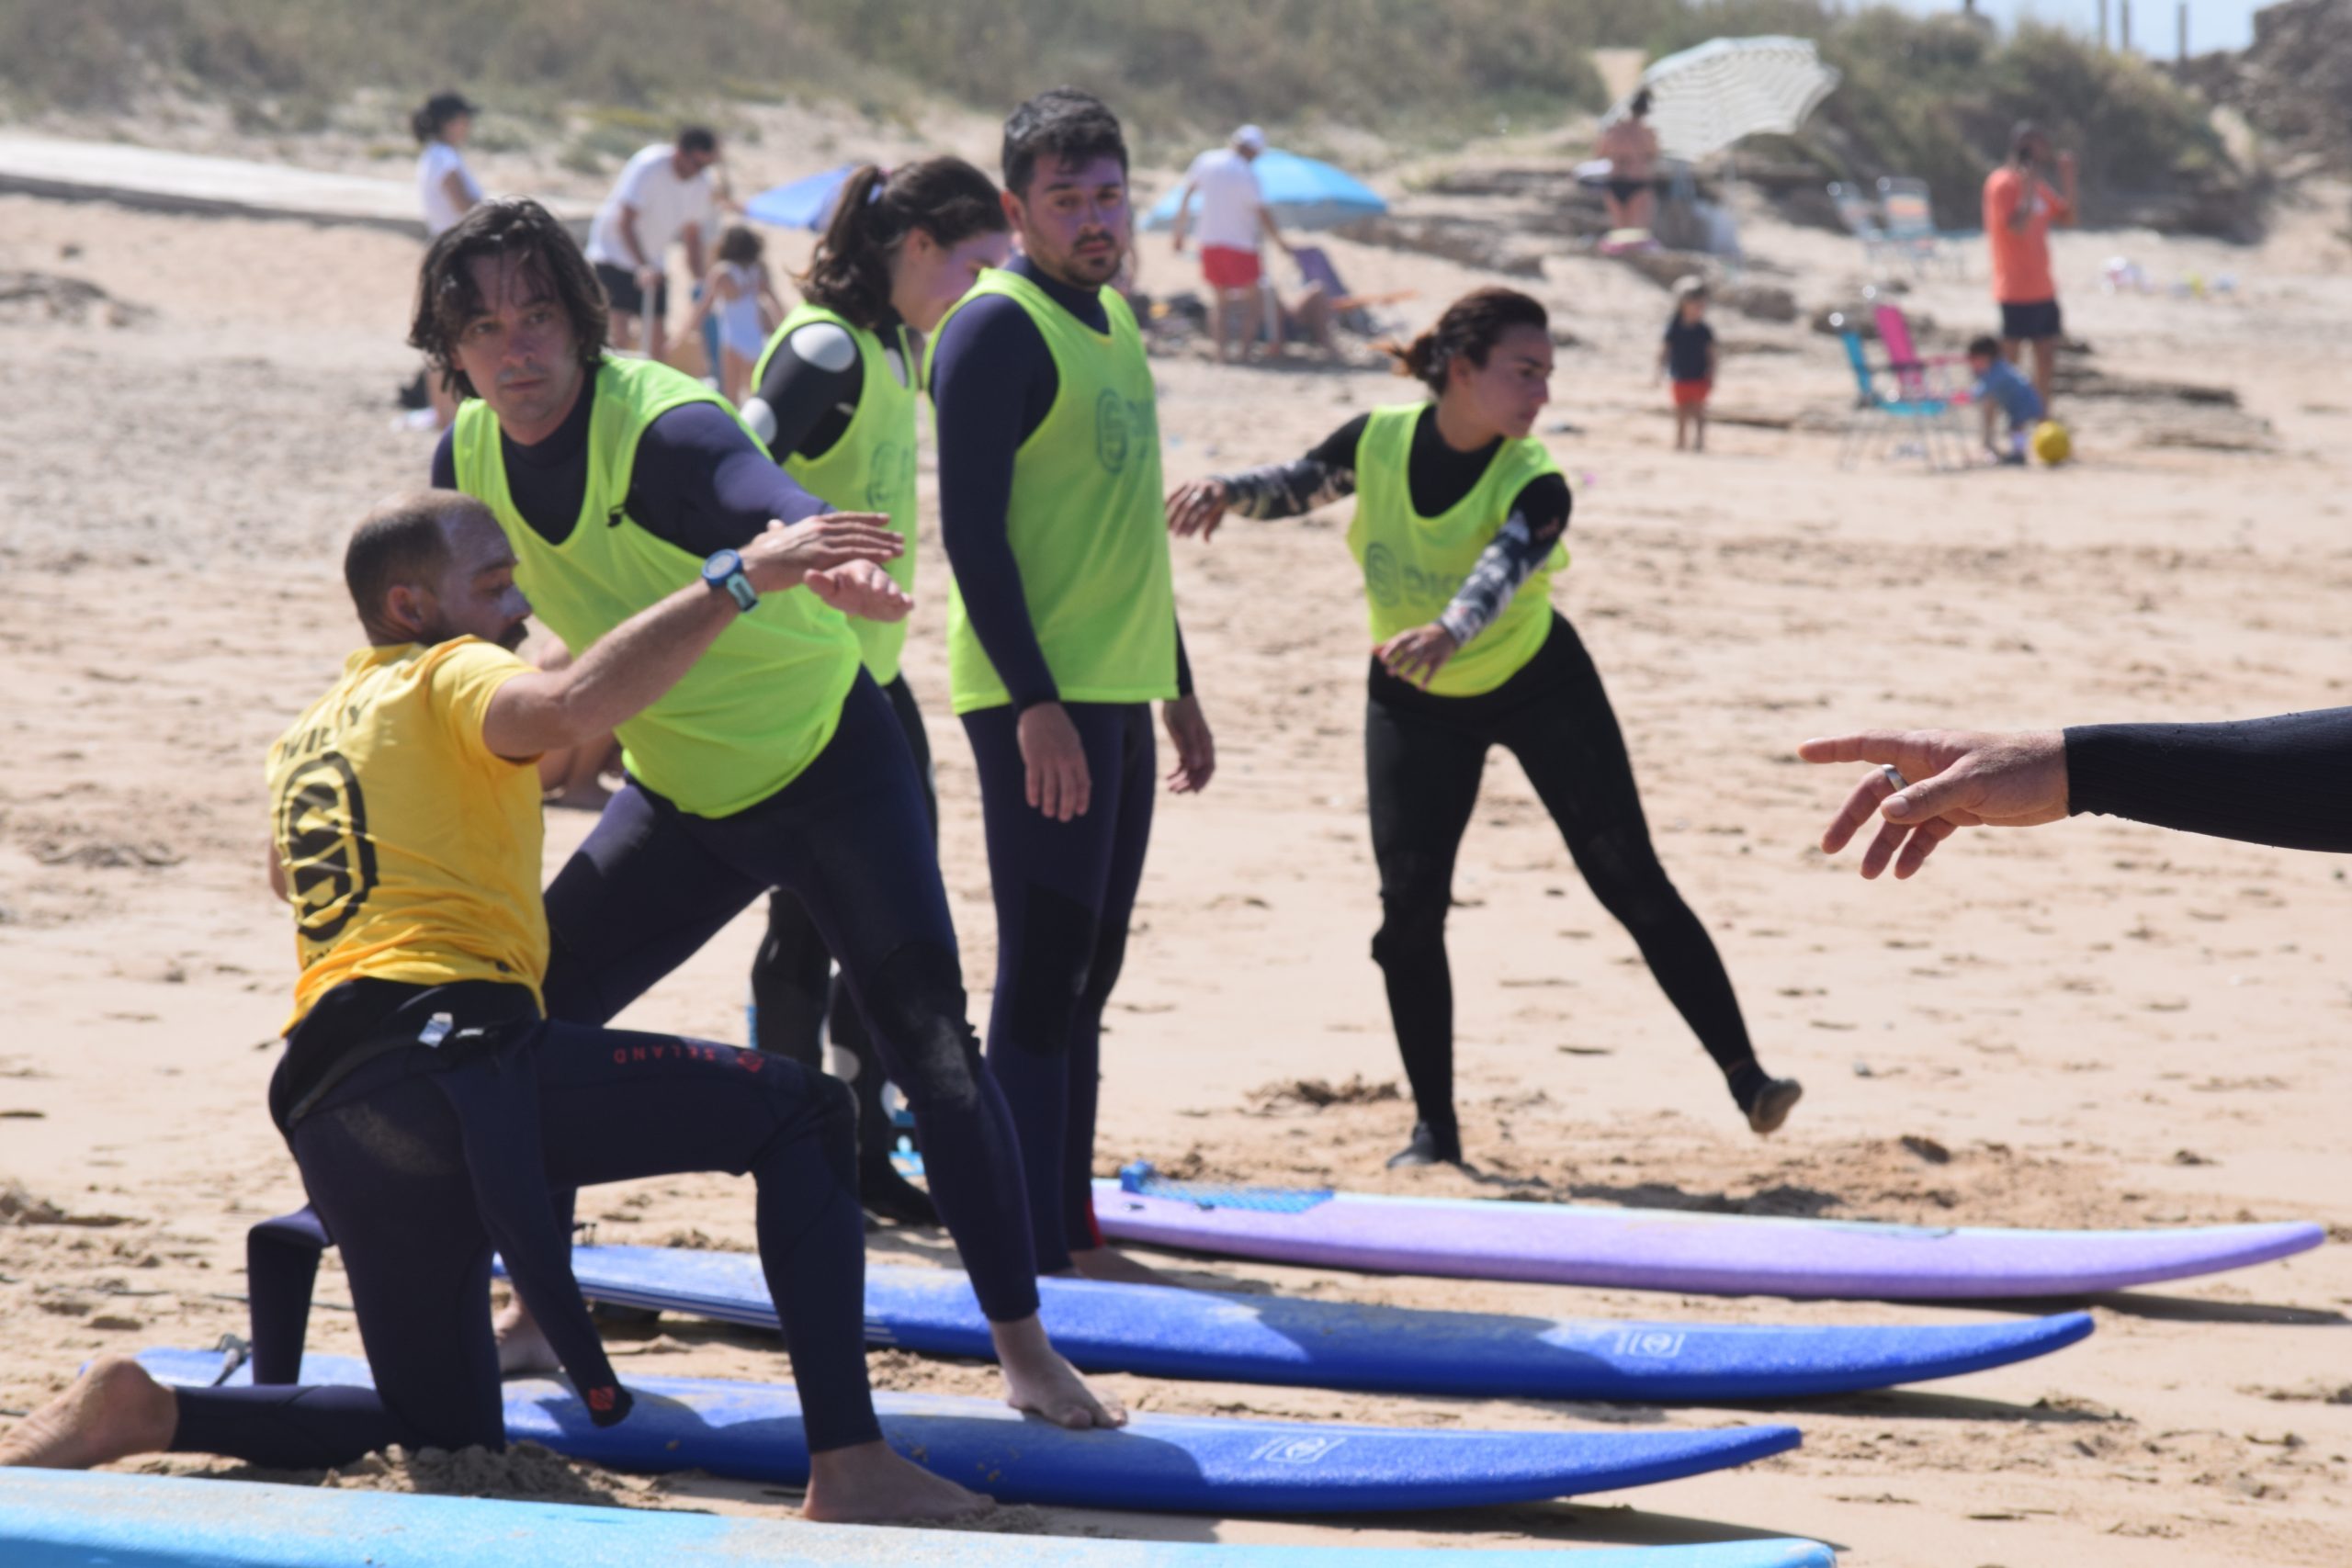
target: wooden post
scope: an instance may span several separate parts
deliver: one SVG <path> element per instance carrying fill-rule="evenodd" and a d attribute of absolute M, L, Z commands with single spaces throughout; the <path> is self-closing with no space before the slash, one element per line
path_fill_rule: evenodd
<path fill-rule="evenodd" d="M 2189 26 L 2188 0 L 2178 0 L 2177 14 L 2177 61 L 2185 62 L 2188 58 Z"/>
<path fill-rule="evenodd" d="M 2109 17 L 2109 0 L 2098 0 L 2098 42 L 2101 52 L 2107 51 L 2110 45 Z"/>
<path fill-rule="evenodd" d="M 2129 53 L 2132 47 L 2132 11 L 2131 0 L 2120 0 L 2120 48 L 2121 52 Z"/>

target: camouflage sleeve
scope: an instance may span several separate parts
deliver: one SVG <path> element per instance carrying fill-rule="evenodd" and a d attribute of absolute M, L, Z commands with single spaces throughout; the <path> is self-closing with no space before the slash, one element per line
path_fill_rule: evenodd
<path fill-rule="evenodd" d="M 1563 479 L 1549 474 L 1531 482 L 1516 498 L 1504 525 L 1481 555 L 1439 620 L 1459 647 L 1466 646 L 1498 617 L 1525 582 L 1550 555 L 1564 535 L 1569 520 L 1570 494 Z"/>

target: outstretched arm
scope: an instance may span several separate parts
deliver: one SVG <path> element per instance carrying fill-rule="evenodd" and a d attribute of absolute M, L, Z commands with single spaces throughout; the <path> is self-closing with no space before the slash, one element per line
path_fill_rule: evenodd
<path fill-rule="evenodd" d="M 2352 792 L 2352 707 L 2228 723 L 2113 725 L 2026 732 L 1871 731 L 1807 740 L 1798 753 L 1813 762 L 1870 762 L 1880 767 L 1858 784 L 1822 837 L 1826 853 L 1840 850 L 1876 815 L 1883 823 L 1861 862 L 1864 876 L 1878 876 L 1892 861 L 1899 879 L 1915 874 L 1936 845 L 1964 826 L 2034 826 L 2083 813 L 2111 815 L 2181 830 L 2295 849 L 2352 853 L 2352 816 L 2344 807 Z"/>
<path fill-rule="evenodd" d="M 519 762 L 606 734 L 650 705 L 677 682 L 741 612 L 729 595 L 695 581 L 625 621 L 563 670 L 519 674 L 501 686 L 483 716 L 482 741 L 493 754 Z M 901 553 L 902 542 L 881 513 L 822 515 L 790 526 L 776 519 L 741 551 L 745 573 L 761 594 L 783 592 L 805 583 L 821 592 L 863 563 L 885 562 Z"/>
<path fill-rule="evenodd" d="M 1374 651 L 1392 674 L 1425 686 L 1453 655 L 1488 627 L 1558 545 L 1568 525 L 1573 499 L 1563 476 L 1546 473 L 1529 482 L 1515 499 L 1502 528 L 1477 558 L 1457 592 L 1435 622 L 1400 633 L 1381 644 Z"/>
<path fill-rule="evenodd" d="M 1301 458 L 1193 481 L 1170 493 L 1166 502 L 1170 532 L 1178 537 L 1199 536 L 1208 540 L 1227 510 L 1260 521 L 1301 515 L 1355 492 L 1356 451 L 1370 415 L 1358 415 Z"/>

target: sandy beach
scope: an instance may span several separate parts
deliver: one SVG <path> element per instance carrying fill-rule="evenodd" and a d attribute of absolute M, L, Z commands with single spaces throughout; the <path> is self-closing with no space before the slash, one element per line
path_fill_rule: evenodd
<path fill-rule="evenodd" d="M 1366 637 L 1344 508 L 1176 546 L 1177 595 L 1222 768 L 1203 798 L 1164 797 L 1106 1050 L 1098 1174 L 1140 1156 L 1180 1174 L 1347 1188 L 1951 1224 L 2098 1226 L 2317 1219 L 2339 1245 L 2240 1273 L 2093 1298 L 2096 1336 L 2049 1359 L 1928 1387 L 1755 1409 L 1462 1401 L 1107 1378 L 1138 1409 L 1471 1427 L 1801 1426 L 1804 1449 L 1746 1469 L 1572 1503 L 1431 1515 L 1273 1521 L 1008 1509 L 998 1529 L 1179 1540 L 1565 1547 L 1812 1536 L 1861 1568 L 2352 1562 L 2352 894 L 2343 863 L 2091 818 L 2023 835 L 1963 835 L 1910 885 L 1867 884 L 1814 846 L 1854 773 L 1796 761 L 1804 737 L 1877 723 L 2007 726 L 2247 716 L 2352 702 L 2343 607 L 2352 591 L 2352 268 L 2336 196 L 2284 212 L 2258 249 L 2132 233 L 2064 233 L 2054 248 L 2068 323 L 2102 380 L 2065 401 L 2080 459 L 2060 470 L 1928 472 L 1915 458 L 1835 465 L 1850 384 L 1836 343 L 1806 321 L 1864 281 L 1851 242 L 1742 212 L 1754 276 L 1796 296 L 1794 323 L 1715 315 L 1726 353 L 1708 454 L 1679 457 L 1653 363 L 1668 296 L 1634 271 L 1546 238 L 1539 294 L 1566 343 L 1542 433 L 1577 489 L 1572 565 L 1555 588 L 1611 687 L 1666 864 L 1723 948 L 1766 1065 L 1808 1089 L 1786 1131 L 1757 1141 L 1620 930 L 1590 897 L 1514 763 L 1496 758 L 1463 856 L 1453 923 L 1464 1134 L 1479 1176 L 1384 1169 L 1411 1123 L 1369 941 L 1377 916 L 1360 748 Z M 0 658 L 8 758 L 0 801 L 0 1408 L 40 1403 L 90 1354 L 243 1333 L 243 1231 L 301 1196 L 263 1100 L 293 978 L 288 916 L 264 886 L 263 750 L 360 640 L 338 570 L 345 535 L 373 500 L 424 482 L 432 441 L 395 419 L 416 243 L 381 233 L 0 197 L 0 268 L 82 280 L 106 295 L 78 310 L 0 301 Z M 1353 413 L 1412 390 L 1372 367 L 1226 368 L 1187 351 L 1156 359 L 1170 481 L 1298 454 Z M 1157 1258 L 1195 1283 L 1431 1307 L 1752 1323 L 1958 1322 L 2048 1308 L 1693 1298 Z M 977 1018 L 986 1017 L 994 937 L 970 757 L 944 704 L 944 559 L 929 511 L 909 671 L 937 747 L 944 863 Z M 595 1190 L 581 1204 L 601 1240 L 751 1246 L 749 1185 L 714 1178 Z M 741 1043 L 753 914 L 644 998 L 619 1022 Z M 505 1466 L 511 1488 L 789 1517 L 794 1494 L 690 1475 L 649 1483 L 545 1461 Z M 758 1336 L 674 1318 L 615 1348 L 630 1371 L 778 1379 L 784 1359 Z M 1346 279 L 1413 326 L 1487 275 L 1430 255 L 1329 241 Z M 872 1358 L 884 1386 L 987 1393 L 993 1370 L 888 1351 Z M 1977 256 L 1972 277 L 1916 283 L 1905 305 L 1963 333 L 1992 318 Z M 2159 278 L 2235 276 L 2226 298 L 2103 293 L 2101 264 L 2121 253 Z M 741 154 L 739 191 L 840 161 L 772 140 Z M 331 1260 L 311 1344 L 358 1349 Z M 953 1263 L 941 1233 L 881 1230 L 875 1259 Z M 1145 241 L 1145 287 L 1191 286 L 1194 263 Z M 427 1484 L 422 1466 L 381 1465 L 342 1484 Z M 551 815 L 550 872 L 591 824 Z M 137 1468 L 252 1475 L 227 1462 L 174 1458 Z M 2163 390 L 2166 382 L 2233 393 L 2234 410 Z"/>

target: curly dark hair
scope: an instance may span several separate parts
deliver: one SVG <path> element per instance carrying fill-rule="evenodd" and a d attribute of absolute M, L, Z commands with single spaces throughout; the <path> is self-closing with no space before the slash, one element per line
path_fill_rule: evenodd
<path fill-rule="evenodd" d="M 600 361 L 607 338 L 608 308 L 605 294 L 581 248 L 565 226 L 540 204 L 528 198 L 500 198 L 479 203 L 433 242 L 422 264 L 408 343 L 426 355 L 430 367 L 461 398 L 476 396 L 476 389 L 456 362 L 455 350 L 460 333 L 487 308 L 472 274 L 471 263 L 484 257 L 510 258 L 548 288 L 569 320 L 581 367 L 593 372 Z"/>
<path fill-rule="evenodd" d="M 1414 378 L 1440 394 L 1445 390 L 1450 365 L 1456 356 L 1463 356 L 1475 366 L 1484 367 L 1501 335 L 1511 327 L 1527 326 L 1548 332 L 1548 315 L 1543 304 L 1522 292 L 1497 286 L 1477 288 L 1452 303 L 1435 324 L 1407 344 L 1385 344 L 1381 345 L 1397 363 L 1397 373 Z"/>
<path fill-rule="evenodd" d="M 870 164 L 855 170 L 842 187 L 833 214 L 806 271 L 796 277 L 805 299 L 871 331 L 886 318 L 890 303 L 890 258 L 912 230 L 922 230 L 938 245 L 950 248 L 979 233 L 1003 233 L 1009 227 L 996 187 L 984 173 L 959 157 L 941 156 L 887 171 Z"/>
<path fill-rule="evenodd" d="M 1050 155 L 1065 162 L 1080 163 L 1099 156 L 1115 156 L 1124 173 L 1128 167 L 1128 154 L 1120 121 L 1100 99 L 1077 88 L 1057 87 L 1035 96 L 1016 107 L 1005 121 L 1001 161 L 1006 189 L 1025 197 L 1040 155 Z"/>

